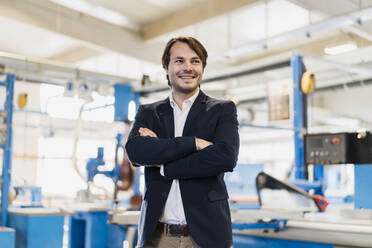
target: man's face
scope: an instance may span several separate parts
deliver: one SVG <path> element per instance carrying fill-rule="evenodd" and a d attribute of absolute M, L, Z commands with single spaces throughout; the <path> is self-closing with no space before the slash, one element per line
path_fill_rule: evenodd
<path fill-rule="evenodd" d="M 172 87 L 173 92 L 185 94 L 189 94 L 196 91 L 202 79 L 203 69 L 202 62 L 199 56 L 185 43 L 181 42 L 177 42 L 171 47 L 170 54 L 170 61 L 166 72 L 169 78 L 170 83 Z"/>

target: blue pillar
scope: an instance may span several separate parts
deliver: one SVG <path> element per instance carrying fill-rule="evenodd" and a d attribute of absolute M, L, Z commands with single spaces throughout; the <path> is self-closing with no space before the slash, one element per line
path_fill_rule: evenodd
<path fill-rule="evenodd" d="M 9 190 L 11 179 L 12 150 L 12 125 L 13 109 L 14 87 L 15 76 L 11 74 L 7 74 L 5 83 L 6 89 L 6 94 L 5 109 L 7 113 L 7 122 L 6 120 L 7 125 L 6 142 L 2 148 L 4 149 L 3 154 L 2 182 L 1 193 L 1 226 L 6 226 L 7 222 L 8 214 L 8 206 Z"/>
<path fill-rule="evenodd" d="M 301 81 L 302 75 L 304 70 L 301 56 L 293 56 L 291 59 L 291 64 L 293 76 L 293 93 L 294 115 L 293 121 L 294 127 L 294 138 L 295 160 L 294 164 L 295 172 L 295 179 L 307 179 L 307 172 L 305 164 L 304 151 L 304 135 L 307 129 L 307 105 L 306 107 L 307 100 L 306 95 L 302 93 L 301 86 Z"/>
<path fill-rule="evenodd" d="M 367 164 L 360 165 L 356 164 L 354 165 L 355 183 L 354 204 L 354 208 L 359 209 L 359 208 L 368 209 L 372 209 L 372 201 L 371 194 L 372 182 L 371 178 L 372 172 L 372 164 L 370 165 L 365 165 Z"/>

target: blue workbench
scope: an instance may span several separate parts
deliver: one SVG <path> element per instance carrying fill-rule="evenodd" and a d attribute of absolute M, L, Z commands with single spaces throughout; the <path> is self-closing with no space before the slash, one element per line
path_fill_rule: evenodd
<path fill-rule="evenodd" d="M 107 246 L 108 240 L 108 210 L 76 210 L 73 215 L 70 216 L 69 221 L 69 248 L 103 248 Z"/>
<path fill-rule="evenodd" d="M 15 232 L 14 230 L 10 228 L 0 227 L 0 248 L 14 248 L 15 242 Z"/>
<path fill-rule="evenodd" d="M 61 248 L 63 243 L 63 228 L 65 216 L 64 213 L 55 212 L 41 209 L 40 210 L 28 209 L 18 209 L 16 210 L 9 210 L 8 226 L 15 229 L 15 238 L 16 236 L 15 248 Z"/>

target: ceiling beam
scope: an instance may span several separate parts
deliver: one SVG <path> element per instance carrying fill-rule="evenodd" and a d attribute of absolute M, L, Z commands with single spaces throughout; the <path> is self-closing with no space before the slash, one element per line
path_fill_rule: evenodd
<path fill-rule="evenodd" d="M 268 50 L 262 49 L 254 53 L 251 53 L 236 59 L 232 59 L 230 64 L 235 65 L 240 65 L 248 63 L 252 63 L 252 61 L 259 60 L 266 58 L 269 58 L 273 56 L 278 56 L 282 54 L 288 54 L 288 57 L 294 51 L 301 53 L 323 56 L 327 54 L 324 53 L 324 48 L 331 46 L 348 42 L 352 41 L 356 43 L 359 48 L 372 45 L 372 42 L 366 39 L 354 35 L 336 31 L 328 34 L 324 36 L 313 37 L 305 39 L 296 39 L 296 42 L 284 43 L 274 48 Z"/>
<path fill-rule="evenodd" d="M 70 49 L 54 55 L 46 59 L 51 60 L 59 61 L 67 63 L 74 63 L 91 58 L 96 56 L 102 54 L 102 51 L 83 46 L 77 46 Z"/>
<path fill-rule="evenodd" d="M 309 10 L 320 13 L 324 15 L 331 16 L 339 15 L 343 13 L 347 13 L 351 11 L 354 11 L 360 8 L 367 8 L 372 6 L 372 1 L 363 1 L 359 3 L 363 4 L 360 7 L 358 1 L 351 1 L 329 0 L 325 1 L 321 0 L 315 0 L 311 1 L 305 0 L 288 0 L 291 2 Z M 341 28 L 345 31 L 360 36 L 360 37 L 369 41 L 372 41 L 372 22 L 368 21 L 367 23 L 361 23 L 361 25 L 354 25 Z"/>
<path fill-rule="evenodd" d="M 176 12 L 157 21 L 150 23 L 146 25 L 142 28 L 143 32 L 143 38 L 146 40 L 150 40 L 156 38 L 160 36 L 191 25 L 203 21 L 239 8 L 259 2 L 259 0 L 235 0 L 231 1 L 223 0 L 206 0 L 201 3 L 194 6 L 181 11 Z"/>
<path fill-rule="evenodd" d="M 164 46 L 161 42 L 149 44 L 145 43 L 139 34 L 121 27 L 102 21 L 98 19 L 74 10 L 66 8 L 46 0 L 2 0 L 0 3 L 0 15 L 4 17 L 8 18 L 41 28 L 50 31 L 61 34 L 74 39 L 82 41 L 85 45 L 90 46 L 94 49 L 105 51 L 113 51 L 153 63 L 159 63 Z"/>

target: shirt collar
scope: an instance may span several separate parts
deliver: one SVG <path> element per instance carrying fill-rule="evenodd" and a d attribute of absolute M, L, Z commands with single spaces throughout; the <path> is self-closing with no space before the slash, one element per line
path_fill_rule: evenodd
<path fill-rule="evenodd" d="M 188 98 L 189 99 L 184 100 L 183 104 L 185 104 L 192 105 L 196 99 L 198 95 L 200 90 L 198 89 L 200 88 L 197 88 L 197 92 L 195 92 L 195 94 Z M 176 103 L 173 98 L 172 92 L 170 92 L 169 98 L 171 107 L 174 108 L 174 107 Z"/>

